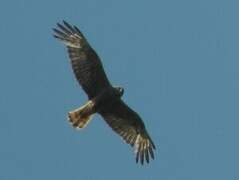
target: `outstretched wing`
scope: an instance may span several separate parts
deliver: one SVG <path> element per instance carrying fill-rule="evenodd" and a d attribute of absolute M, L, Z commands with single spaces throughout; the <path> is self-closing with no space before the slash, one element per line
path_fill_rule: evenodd
<path fill-rule="evenodd" d="M 75 75 L 78 81 L 84 90 L 87 94 L 89 98 L 95 97 L 101 90 L 108 86 L 111 86 L 109 81 L 104 71 L 103 66 L 98 56 L 88 43 L 86 39 L 80 31 L 76 26 L 72 26 L 63 20 L 63 24 L 57 23 L 58 29 L 53 29 L 55 33 L 54 37 L 62 41 L 67 47 L 69 56 L 71 60 L 71 64 Z"/>
<path fill-rule="evenodd" d="M 146 130 L 143 122 L 137 113 L 135 112 L 131 109 L 121 100 L 118 101 L 111 106 L 106 108 L 107 109 L 100 112 L 100 113 L 105 120 L 112 129 L 116 132 L 130 145 L 135 147 L 136 157 L 136 161 L 138 164 L 139 158 L 142 165 L 143 164 L 145 159 L 148 164 L 150 155 L 153 160 L 154 158 L 154 154 L 153 150 L 155 149 L 155 146 L 149 135 Z"/>

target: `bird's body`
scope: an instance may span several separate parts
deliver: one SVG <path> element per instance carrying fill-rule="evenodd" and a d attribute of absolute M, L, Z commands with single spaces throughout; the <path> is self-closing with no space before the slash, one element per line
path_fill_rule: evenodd
<path fill-rule="evenodd" d="M 114 103 L 120 100 L 120 99 L 123 94 L 123 93 L 120 88 L 108 87 L 110 88 L 105 88 L 100 94 L 96 96 L 93 100 L 95 103 L 97 113 L 104 112 L 104 109 L 108 109 L 108 107 L 113 106 Z"/>
<path fill-rule="evenodd" d="M 121 98 L 124 92 L 123 88 L 119 87 L 113 87 L 109 81 L 104 71 L 103 66 L 97 54 L 91 47 L 83 35 L 77 27 L 69 25 L 67 22 L 63 21 L 63 25 L 57 24 L 60 30 L 52 29 L 57 33 L 53 36 L 62 41 L 66 44 L 74 73 L 78 81 L 88 96 L 89 100 L 81 107 L 75 110 L 69 112 L 68 117 L 73 126 L 80 129 L 85 127 L 90 121 L 95 113 L 100 114 L 109 126 L 117 133 L 128 143 L 135 147 L 136 151 L 136 162 L 140 160 L 142 165 L 144 163 L 144 159 L 149 163 L 149 157 L 154 158 L 154 152 L 155 146 L 146 130 L 143 122 L 139 115 L 125 104 Z"/>
<path fill-rule="evenodd" d="M 89 100 L 85 105 L 73 111 L 69 112 L 69 119 L 73 126 L 77 128 L 82 128 L 84 127 L 89 123 L 87 122 L 92 119 L 89 117 L 96 113 L 98 113 L 100 114 L 105 112 L 116 103 L 121 99 L 119 98 L 123 95 L 121 89 L 121 88 L 108 87 L 104 89 L 103 89 L 101 93 L 100 93 L 96 96 L 90 99 Z M 82 122 L 82 118 L 88 119 Z"/>

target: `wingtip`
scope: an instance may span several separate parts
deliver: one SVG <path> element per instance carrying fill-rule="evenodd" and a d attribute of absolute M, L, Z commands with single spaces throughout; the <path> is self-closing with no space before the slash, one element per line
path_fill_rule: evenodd
<path fill-rule="evenodd" d="M 66 22 L 68 21 L 62 20 L 63 24 L 68 27 L 73 27 L 69 24 L 71 23 Z"/>
<path fill-rule="evenodd" d="M 59 37 L 57 35 L 53 34 L 52 35 L 53 37 L 59 39 Z"/>
<path fill-rule="evenodd" d="M 60 23 L 56 23 L 56 24 L 60 29 L 62 25 Z"/>
<path fill-rule="evenodd" d="M 151 140 L 147 137 L 146 140 L 142 141 L 143 140 L 139 138 L 135 141 L 135 145 L 134 143 L 136 150 L 135 148 L 136 152 L 136 163 L 140 163 L 141 165 L 145 164 L 149 164 L 150 163 L 150 159 L 154 160 L 154 154 L 155 146 Z"/>
<path fill-rule="evenodd" d="M 147 148 L 145 151 L 145 158 L 147 163 L 149 163 L 149 156 Z"/>
<path fill-rule="evenodd" d="M 68 24 L 66 20 L 62 20 L 63 24 Z"/>
<path fill-rule="evenodd" d="M 156 145 L 155 147 L 154 143 L 152 143 L 152 146 L 155 151 L 156 149 Z"/>
<path fill-rule="evenodd" d="M 136 155 L 136 163 L 140 162 L 139 161 L 139 150 Z"/>
<path fill-rule="evenodd" d="M 56 34 L 58 31 L 56 28 L 52 28 L 52 29 Z"/>

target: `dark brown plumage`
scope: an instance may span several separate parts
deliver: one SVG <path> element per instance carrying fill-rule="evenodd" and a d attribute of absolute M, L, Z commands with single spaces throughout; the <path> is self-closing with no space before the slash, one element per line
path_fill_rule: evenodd
<path fill-rule="evenodd" d="M 135 147 L 136 155 L 136 162 L 140 161 L 142 165 L 145 160 L 148 164 L 150 157 L 154 160 L 154 154 L 155 146 L 145 128 L 145 126 L 139 115 L 129 107 L 120 99 L 123 94 L 123 88 L 117 87 L 113 87 L 110 83 L 105 73 L 99 57 L 91 47 L 81 32 L 76 26 L 72 26 L 63 20 L 63 24 L 57 23 L 58 29 L 53 29 L 55 33 L 54 37 L 64 42 L 67 47 L 69 56 L 71 60 L 71 64 L 75 75 L 78 81 L 88 96 L 89 100 L 85 105 L 73 111 L 69 112 L 69 120 L 75 128 L 83 128 L 88 124 L 95 113 L 99 113 L 111 128 L 116 132 L 129 144 Z"/>

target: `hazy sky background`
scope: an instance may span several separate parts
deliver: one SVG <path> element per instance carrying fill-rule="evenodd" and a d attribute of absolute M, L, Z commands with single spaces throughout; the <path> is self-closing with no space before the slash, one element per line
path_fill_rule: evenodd
<path fill-rule="evenodd" d="M 123 179 L 154 180 L 158 179 L 165 180 L 234 180 L 239 179 L 239 139 L 239 81 L 239 2 L 235 0 L 148 0 L 122 1 L 98 0 L 41 1 L 31 0 L 0 0 L 0 83 L 0 180 L 40 180 L 45 179 L 72 180 L 79 179 L 90 180 Z M 55 24 L 64 19 L 79 27 L 102 59 L 106 71 L 113 84 L 122 86 L 126 89 L 123 99 L 134 109 L 139 112 L 157 146 L 156 159 L 146 166 L 136 165 L 132 148 L 120 139 L 97 114 L 88 127 L 81 132 L 75 131 L 68 123 L 66 119 L 67 112 L 82 105 L 86 101 L 86 97 L 74 78 L 64 46 L 53 38 L 51 29 Z"/>

